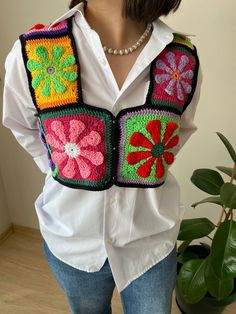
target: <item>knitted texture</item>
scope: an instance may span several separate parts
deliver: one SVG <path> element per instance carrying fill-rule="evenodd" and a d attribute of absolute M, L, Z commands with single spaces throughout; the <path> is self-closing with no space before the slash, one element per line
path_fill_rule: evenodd
<path fill-rule="evenodd" d="M 78 65 L 77 65 L 73 50 L 70 37 L 68 35 L 56 38 L 58 30 L 61 29 L 65 32 L 66 23 L 63 21 L 56 26 L 52 31 L 54 38 L 45 38 L 42 33 L 46 27 L 38 29 L 39 34 L 37 34 L 37 38 L 32 38 L 32 34 L 35 34 L 37 29 L 33 28 L 28 34 L 28 38 L 25 42 L 25 50 L 27 61 L 26 65 L 29 72 L 30 82 L 36 102 L 36 104 L 39 110 L 61 106 L 78 101 L 78 88 L 77 84 L 78 72 Z M 38 38 L 41 33 L 42 38 Z M 55 33 L 55 28 L 58 29 Z"/>
<path fill-rule="evenodd" d="M 83 103 L 80 72 L 79 57 L 72 31 L 72 17 L 53 26 L 49 29 L 46 25 L 37 24 L 28 32 L 20 36 L 25 67 L 28 76 L 29 86 L 33 101 L 37 110 L 39 133 L 40 138 L 47 152 L 53 178 L 62 184 L 70 187 L 91 190 L 102 190 L 107 189 L 113 185 L 144 188 L 161 186 L 165 181 L 168 173 L 168 169 L 175 159 L 174 152 L 179 142 L 180 119 L 184 111 L 190 103 L 195 91 L 199 65 L 195 47 L 186 38 L 174 33 L 174 40 L 152 61 L 150 69 L 150 84 L 145 103 L 141 106 L 131 107 L 121 110 L 116 117 L 110 111 Z"/>
<path fill-rule="evenodd" d="M 194 46 L 191 42 L 190 39 L 185 36 L 181 35 L 175 33 L 174 36 L 173 43 L 178 43 L 191 49 L 192 50 L 194 50 Z"/>
<path fill-rule="evenodd" d="M 158 59 L 155 64 L 154 73 L 155 81 L 154 92 L 152 102 L 153 104 L 157 104 L 161 101 L 167 106 L 177 109 L 181 114 L 186 101 L 188 96 L 192 90 L 192 81 L 194 74 L 193 70 L 195 66 L 195 61 L 193 57 L 188 55 L 181 50 L 177 49 L 173 51 L 170 49 L 165 49 L 160 55 Z"/>
<path fill-rule="evenodd" d="M 78 185 L 89 186 L 93 188 L 97 188 L 104 184 L 107 184 L 112 171 L 112 164 L 111 129 L 112 121 L 109 116 L 97 110 L 81 107 L 70 109 L 67 108 L 56 112 L 41 113 L 42 128 L 45 139 L 49 149 L 50 159 L 55 166 L 52 174 L 55 179 L 68 185 L 76 187 Z"/>
<path fill-rule="evenodd" d="M 121 117 L 119 122 L 121 131 L 121 139 L 119 145 L 118 181 L 128 184 L 131 183 L 146 185 L 160 185 L 166 178 L 168 166 L 174 162 L 174 155 L 171 150 L 178 144 L 179 116 L 173 113 L 166 113 L 166 112 L 153 109 L 141 109 L 126 113 Z"/>
<path fill-rule="evenodd" d="M 49 26 L 41 24 L 37 24 L 32 27 L 29 31 L 24 34 L 23 35 L 24 38 L 29 38 L 41 35 L 42 36 L 48 35 L 52 36 L 53 35 L 57 35 L 66 34 L 68 29 L 67 20 L 63 20 L 65 21 L 62 21 L 53 25 L 49 30 Z"/>
<path fill-rule="evenodd" d="M 52 171 L 56 170 L 55 169 L 55 165 L 51 159 L 51 155 L 50 154 L 49 149 L 45 136 L 40 120 L 37 121 L 39 133 L 39 137 L 42 142 L 44 147 L 47 154 L 48 159 L 49 161 L 49 165 Z"/>

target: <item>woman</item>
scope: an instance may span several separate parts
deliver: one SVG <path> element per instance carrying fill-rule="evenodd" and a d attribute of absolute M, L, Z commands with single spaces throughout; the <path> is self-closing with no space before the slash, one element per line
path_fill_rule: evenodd
<path fill-rule="evenodd" d="M 171 312 L 172 293 L 176 282 L 176 242 L 183 211 L 180 200 L 180 190 L 178 182 L 168 169 L 182 146 L 197 129 L 193 122 L 199 97 L 201 79 L 196 48 L 181 34 L 176 34 L 158 18 L 178 9 L 181 0 L 149 0 L 90 0 L 86 2 L 72 0 L 68 12 L 48 26 L 37 24 L 17 40 L 7 58 L 4 95 L 3 125 L 10 128 L 18 141 L 34 159 L 43 173 L 47 174 L 43 191 L 35 202 L 47 260 L 58 282 L 66 294 L 72 313 L 87 314 L 111 314 L 111 298 L 116 285 L 119 291 L 125 314 L 167 314 Z"/>

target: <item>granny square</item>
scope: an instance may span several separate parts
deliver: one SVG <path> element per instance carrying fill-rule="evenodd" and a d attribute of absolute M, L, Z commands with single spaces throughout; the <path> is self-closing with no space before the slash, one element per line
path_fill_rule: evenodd
<path fill-rule="evenodd" d="M 122 114 L 119 120 L 120 140 L 118 149 L 119 153 L 118 159 L 117 180 L 120 185 L 129 185 L 146 187 L 151 186 L 158 186 L 164 183 L 167 173 L 168 166 L 174 162 L 174 155 L 171 150 L 178 144 L 179 119 L 181 118 L 177 114 L 170 112 L 153 109 L 141 109 L 137 110 L 132 110 Z"/>
<path fill-rule="evenodd" d="M 75 58 L 71 41 L 70 36 L 64 36 L 56 38 L 58 37 L 48 39 L 42 38 L 26 40 L 25 47 L 25 60 L 32 95 L 35 99 L 37 109 L 40 110 L 53 108 L 63 106 L 67 104 L 78 102 L 78 65 Z"/>
<path fill-rule="evenodd" d="M 52 169 L 52 176 L 58 181 L 68 186 L 73 187 L 99 190 L 100 188 L 108 185 L 112 175 L 113 152 L 112 151 L 112 118 L 109 114 L 96 109 L 79 106 L 75 108 L 64 108 L 66 109 L 51 112 L 41 113 L 40 118 L 40 128 L 44 145 L 46 144 L 48 148 L 50 159 L 50 165 Z"/>
<path fill-rule="evenodd" d="M 157 105 L 161 104 L 173 109 L 181 114 L 183 111 L 183 109 L 192 93 L 193 89 L 193 84 L 194 72 L 196 69 L 196 62 L 195 58 L 192 53 L 186 48 L 171 45 L 164 49 L 161 53 L 157 58 L 152 68 L 153 86 L 153 90 L 151 100 L 151 105 Z"/>

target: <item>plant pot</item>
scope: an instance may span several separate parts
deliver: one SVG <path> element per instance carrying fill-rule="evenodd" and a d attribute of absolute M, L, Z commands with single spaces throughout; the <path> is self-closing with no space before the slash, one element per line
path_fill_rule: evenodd
<path fill-rule="evenodd" d="M 227 297 L 220 301 L 214 298 L 208 293 L 207 293 L 205 297 L 197 303 L 193 304 L 186 303 L 178 287 L 178 285 L 176 285 L 175 289 L 176 299 L 176 303 L 180 311 L 184 314 L 219 314 L 223 312 L 226 306 L 236 301 L 236 280 L 234 280 L 234 289 L 230 296 Z M 196 252 L 199 257 L 200 258 L 204 258 L 209 254 L 209 250 L 199 245 L 192 245 L 187 248 L 187 251 L 192 252 Z M 177 272 L 179 273 L 181 266 L 180 262 L 177 265 Z"/>
<path fill-rule="evenodd" d="M 209 295 L 206 295 L 202 300 L 195 304 L 187 304 L 183 298 L 177 285 L 175 289 L 176 297 L 176 302 L 179 309 L 183 314 L 218 314 L 222 313 L 226 306 L 236 301 L 236 283 L 235 286 L 234 290 L 232 294 L 226 298 L 220 301 L 218 301 Z"/>

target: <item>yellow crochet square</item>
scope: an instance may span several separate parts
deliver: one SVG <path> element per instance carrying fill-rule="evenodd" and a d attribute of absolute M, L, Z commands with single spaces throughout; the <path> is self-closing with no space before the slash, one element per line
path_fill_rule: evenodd
<path fill-rule="evenodd" d="M 77 81 L 78 75 L 78 66 L 76 62 L 72 46 L 71 40 L 68 36 L 60 38 L 48 38 L 28 40 L 26 44 L 27 68 L 30 72 L 31 76 L 31 83 L 35 96 L 37 107 L 41 109 L 51 108 L 61 106 L 78 101 L 78 85 Z"/>

